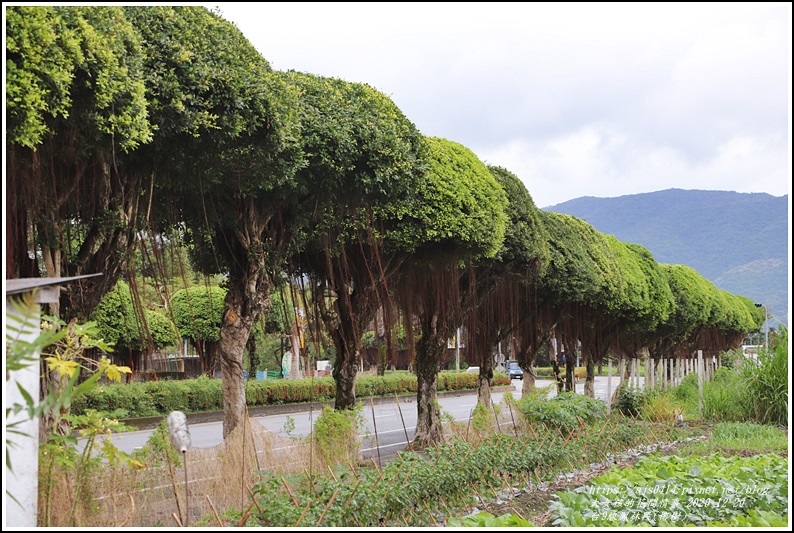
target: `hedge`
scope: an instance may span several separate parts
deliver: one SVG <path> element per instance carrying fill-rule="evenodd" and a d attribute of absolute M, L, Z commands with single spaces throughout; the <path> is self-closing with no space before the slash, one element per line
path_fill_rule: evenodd
<path fill-rule="evenodd" d="M 79 415 L 90 409 L 108 412 L 123 408 L 130 418 L 166 415 L 175 410 L 192 413 L 223 410 L 221 380 L 202 376 L 194 379 L 184 380 L 169 380 L 101 385 L 75 398 L 71 405 L 71 413 Z M 246 405 L 251 407 L 315 401 L 329 401 L 335 398 L 335 382 L 331 376 L 290 380 L 282 379 L 257 381 L 249 380 L 245 381 Z M 417 377 L 412 373 L 395 373 L 382 376 L 361 376 L 356 379 L 356 397 L 363 398 L 374 396 L 389 396 L 405 394 L 415 394 L 417 390 Z M 479 383 L 479 375 L 475 373 L 441 371 L 438 377 L 438 391 L 475 390 Z M 504 373 L 494 373 L 493 386 L 510 385 L 510 380 Z"/>

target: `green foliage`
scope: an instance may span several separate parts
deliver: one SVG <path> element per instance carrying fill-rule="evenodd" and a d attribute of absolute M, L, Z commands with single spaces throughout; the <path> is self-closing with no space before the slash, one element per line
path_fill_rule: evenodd
<path fill-rule="evenodd" d="M 720 366 L 723 368 L 732 369 L 737 367 L 742 364 L 744 357 L 741 349 L 727 350 L 719 353 Z"/>
<path fill-rule="evenodd" d="M 589 431 L 563 439 L 556 431 L 539 427 L 533 435 L 514 436 L 502 434 L 491 434 L 474 444 L 455 437 L 421 453 L 402 451 L 382 468 L 336 469 L 333 476 L 313 475 L 309 484 L 306 476 L 290 479 L 266 472 L 252 490 L 262 510 L 257 516 L 258 526 L 287 527 L 305 525 L 332 527 L 351 527 L 403 526 L 408 523 L 415 527 L 440 525 L 441 521 L 433 518 L 440 513 L 453 516 L 476 504 L 473 492 L 484 498 L 493 498 L 508 479 L 539 476 L 549 481 L 558 474 L 586 464 L 605 453 L 652 442 L 660 438 L 674 439 L 680 436 L 666 427 L 641 424 L 630 419 L 623 423 L 605 428 L 600 421 Z M 495 519 L 501 525 L 528 526 L 519 517 L 502 516 Z M 453 526 L 458 525 L 453 517 L 444 525 Z M 616 442 L 613 431 L 618 434 Z"/>
<path fill-rule="evenodd" d="M 737 422 L 752 420 L 762 423 L 785 424 L 788 418 L 788 353 L 787 342 L 778 343 L 774 353 L 762 353 L 757 362 L 740 357 L 742 364 L 720 367 L 715 373 L 713 379 L 703 384 L 703 418 L 713 421 L 733 421 Z M 676 401 L 683 405 L 687 417 L 696 418 L 698 414 L 698 394 L 697 377 L 694 373 L 685 377 L 681 384 L 674 388 L 671 392 Z"/>
<path fill-rule="evenodd" d="M 223 410 L 221 381 L 204 376 L 188 380 L 166 380 L 120 384 L 105 384 L 84 392 L 72 400 L 72 410 L 77 414 L 83 414 L 89 409 L 108 411 L 116 409 L 125 409 L 131 418 L 164 415 L 176 410 L 188 413 Z M 294 380 L 276 379 L 262 380 L 246 380 L 245 385 L 246 402 L 249 407 L 315 401 L 329 401 L 335 398 L 335 382 L 331 376 Z M 363 399 L 372 396 L 388 396 L 417 393 L 417 379 L 415 375 L 405 372 L 377 376 L 363 376 L 356 379 L 356 396 Z M 474 374 L 444 371 L 439 374 L 439 391 L 450 390 L 472 390 L 478 387 L 478 376 Z M 494 377 L 495 385 L 509 385 L 509 379 L 504 376 L 500 379 Z"/>
<path fill-rule="evenodd" d="M 508 217 L 508 223 L 503 244 L 496 256 L 496 260 L 504 264 L 512 264 L 517 267 L 519 271 L 526 275 L 528 266 L 532 268 L 533 275 L 538 275 L 545 267 L 548 260 L 548 251 L 546 246 L 548 235 L 541 219 L 540 211 L 536 206 L 524 184 L 517 176 L 506 169 L 498 166 L 488 165 L 488 169 L 497 181 L 505 190 L 509 204 L 507 211 Z"/>
<path fill-rule="evenodd" d="M 776 455 L 761 455 L 745 458 L 735 456 L 728 458 L 718 455 L 685 457 L 652 455 L 643 458 L 632 468 L 621 469 L 616 466 L 606 473 L 592 480 L 590 484 L 557 495 L 557 500 L 550 505 L 554 525 L 565 527 L 603 526 L 610 527 L 635 525 L 660 527 L 703 526 L 713 522 L 730 520 L 749 513 L 750 509 L 778 514 L 784 514 L 788 508 L 788 468 L 786 460 Z"/>
<path fill-rule="evenodd" d="M 441 138 L 430 137 L 425 139 L 428 151 L 427 160 L 428 167 L 427 178 L 418 184 L 417 189 L 407 202 L 395 207 L 400 210 L 393 215 L 404 222 L 400 227 L 400 234 L 392 235 L 392 240 L 399 249 L 410 252 L 428 248 L 438 251 L 448 248 L 456 250 L 458 255 L 470 254 L 491 257 L 499 250 L 505 235 L 507 220 L 506 210 L 508 203 L 504 189 L 494 178 L 488 169 L 471 150 L 457 143 Z"/>
<path fill-rule="evenodd" d="M 719 453 L 731 455 L 743 455 L 749 450 L 762 453 L 776 453 L 781 454 L 788 451 L 789 441 L 786 432 L 777 427 L 758 424 L 754 422 L 720 422 L 715 425 L 711 434 L 711 438 L 707 441 L 689 443 L 678 452 L 679 455 L 696 453 L 702 455 L 709 455 L 715 453 Z"/>
<path fill-rule="evenodd" d="M 168 316 L 161 312 L 153 311 L 146 309 L 144 313 L 147 323 L 147 329 L 155 349 L 178 345 L 180 341 L 180 335 L 175 325 Z"/>
<path fill-rule="evenodd" d="M 507 513 L 497 516 L 487 512 L 482 511 L 462 518 L 450 518 L 447 522 L 447 527 L 533 527 L 532 523 L 512 513 Z"/>
<path fill-rule="evenodd" d="M 295 190 L 294 172 L 304 164 L 301 154 L 298 114 L 298 93 L 283 80 L 234 24 L 201 6 L 126 6 L 125 13 L 142 36 L 151 120 L 158 127 L 154 142 L 133 154 L 129 161 L 145 174 L 156 171 L 158 177 L 152 213 L 167 224 L 182 222 L 196 269 L 207 274 L 231 272 L 231 287 L 246 267 L 237 268 L 242 262 L 266 262 L 270 268 L 280 257 L 272 257 L 277 248 L 267 249 L 266 224 L 282 203 L 293 203 L 304 197 Z M 174 220 L 174 206 L 178 206 L 180 220 Z M 280 217 L 278 224 L 289 222 Z"/>
<path fill-rule="evenodd" d="M 120 280 L 111 291 L 104 296 L 91 316 L 92 320 L 96 322 L 103 340 L 114 346 L 116 350 L 129 349 L 140 349 L 142 345 L 142 329 L 138 323 L 130 289 L 126 282 Z"/>
<path fill-rule="evenodd" d="M 788 333 L 786 327 L 781 327 L 777 344 L 772 352 L 764 352 L 760 354 L 757 363 L 747 362 L 741 372 L 741 376 L 748 401 L 750 413 L 754 419 L 762 423 L 770 423 L 783 425 L 787 424 L 789 409 L 789 399 L 788 395 L 789 385 L 788 344 Z"/>
<path fill-rule="evenodd" d="M 572 216 L 542 210 L 541 217 L 548 232 L 549 268 L 539 280 L 542 293 L 546 293 L 545 298 L 552 303 L 567 304 L 597 304 L 613 309 L 617 309 L 623 283 L 617 260 L 607 238 L 584 221 Z"/>
<path fill-rule="evenodd" d="M 327 465 L 334 465 L 339 464 L 346 465 L 357 461 L 360 447 L 359 433 L 361 429 L 365 427 L 363 417 L 363 406 L 359 402 L 353 409 L 335 410 L 328 406 L 324 406 L 322 412 L 315 422 L 313 428 L 312 435 L 315 445 Z"/>
<path fill-rule="evenodd" d="M 750 400 L 746 386 L 743 379 L 735 370 L 727 368 L 719 368 L 715 373 L 713 379 L 703 384 L 703 419 L 714 421 L 743 421 L 747 419 L 749 414 L 747 407 Z"/>
<path fill-rule="evenodd" d="M 489 408 L 482 403 L 478 402 L 472 412 L 471 423 L 474 428 L 480 431 L 487 431 L 495 425 L 494 416 Z"/>
<path fill-rule="evenodd" d="M 787 514 L 770 512 L 761 510 L 751 509 L 746 514 L 735 516 L 728 521 L 706 521 L 707 527 L 738 527 L 751 528 L 790 527 L 790 518 Z"/>
<path fill-rule="evenodd" d="M 676 421 L 679 414 L 683 414 L 683 405 L 679 403 L 669 391 L 657 390 L 648 390 L 643 397 L 641 403 L 641 410 L 640 415 L 642 419 L 660 422 L 666 421 L 671 422 Z"/>
<path fill-rule="evenodd" d="M 530 422 L 543 424 L 549 427 L 559 428 L 564 434 L 569 434 L 579 428 L 585 423 L 590 423 L 605 416 L 606 412 L 606 406 L 602 401 L 571 392 L 563 392 L 550 399 L 542 399 L 529 396 L 519 400 L 518 405 L 521 412 Z"/>
<path fill-rule="evenodd" d="M 140 38 L 124 15 L 121 7 L 101 6 L 13 6 L 6 9 L 6 108 L 8 115 L 7 130 L 10 142 L 31 148 L 42 143 L 46 136 L 54 137 L 66 123 L 63 119 L 69 118 L 73 125 L 80 124 L 81 128 L 71 127 L 71 134 L 81 133 L 84 142 L 104 134 L 113 136 L 120 147 L 126 151 L 151 139 L 141 65 Z M 85 150 L 89 147 L 78 141 L 72 145 Z M 60 133 L 68 137 L 66 127 Z"/>
<path fill-rule="evenodd" d="M 218 342 L 220 337 L 220 327 L 225 307 L 224 303 L 226 295 L 226 290 L 216 286 L 196 286 L 185 289 L 180 289 L 173 294 L 170 301 L 175 323 L 181 336 L 198 341 Z"/>

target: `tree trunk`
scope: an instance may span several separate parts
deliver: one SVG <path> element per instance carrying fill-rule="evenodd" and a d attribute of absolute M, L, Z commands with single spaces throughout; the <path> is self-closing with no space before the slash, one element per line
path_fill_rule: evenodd
<path fill-rule="evenodd" d="M 332 373 L 336 386 L 334 410 L 353 409 L 356 403 L 355 386 L 357 370 L 356 359 L 357 352 L 353 350 L 344 342 L 337 339 L 339 335 L 337 330 L 332 335 L 336 349 L 336 357 L 333 368 Z"/>
<path fill-rule="evenodd" d="M 438 331 L 439 316 L 435 313 L 426 328 L 424 322 L 422 336 L 418 344 L 416 357 L 417 393 L 417 422 L 414 438 L 407 448 L 411 450 L 422 449 L 430 445 L 443 441 L 443 428 L 441 423 L 440 412 L 436 397 L 438 374 L 440 361 L 446 348 L 446 337 Z"/>
<path fill-rule="evenodd" d="M 249 356 L 249 363 L 248 380 L 255 380 L 258 367 L 259 363 L 257 352 L 257 344 L 255 335 L 250 335 L 246 346 Z"/>
<path fill-rule="evenodd" d="M 536 386 L 537 372 L 535 368 L 534 353 L 533 356 L 528 362 L 527 366 L 524 370 L 524 375 L 522 389 L 522 395 L 526 395 L 533 394 L 536 390 Z"/>
<path fill-rule="evenodd" d="M 269 279 L 264 268 L 264 259 L 248 262 L 245 269 L 240 269 L 230 275 L 228 292 L 226 298 L 226 309 L 221 324 L 219 341 L 224 415 L 223 424 L 223 437 L 225 440 L 244 419 L 246 411 L 245 390 L 243 375 L 243 353 L 254 324 L 262 315 L 270 305 L 269 295 Z"/>
<path fill-rule="evenodd" d="M 591 398 L 595 398 L 594 385 L 594 364 L 592 355 L 589 350 L 587 351 L 583 351 L 586 369 L 586 377 L 584 387 L 584 391 L 585 395 Z"/>
<path fill-rule="evenodd" d="M 39 441 L 43 443 L 47 442 L 53 433 L 63 435 L 68 434 L 68 426 L 62 421 L 61 416 L 69 413 L 68 407 L 64 412 L 48 409 L 42 412 L 39 418 Z M 42 399 L 51 391 L 60 391 L 65 384 L 59 373 L 49 371 L 47 362 L 42 358 L 41 363 L 42 370 L 41 391 L 40 398 Z M 61 277 L 60 251 L 56 248 L 45 247 L 42 243 L 42 253 L 46 270 L 47 277 Z M 49 315 L 60 319 L 60 302 L 49 303 Z"/>
<path fill-rule="evenodd" d="M 291 351 L 292 357 L 290 362 L 291 374 L 291 380 L 302 379 L 301 362 L 301 332 L 298 323 L 298 318 L 293 327 L 291 336 L 289 336 L 291 344 Z"/>
<path fill-rule="evenodd" d="M 489 352 L 485 353 L 481 359 L 481 363 L 479 376 L 478 395 L 478 403 L 483 405 L 490 410 L 492 406 L 491 390 L 490 387 L 493 380 L 493 373 L 494 359 L 493 354 Z"/>

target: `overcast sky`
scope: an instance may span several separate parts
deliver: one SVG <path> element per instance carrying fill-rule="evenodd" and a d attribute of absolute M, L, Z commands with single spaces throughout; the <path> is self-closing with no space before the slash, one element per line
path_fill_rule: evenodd
<path fill-rule="evenodd" d="M 235 23 L 276 70 L 295 70 L 369 84 L 389 96 L 424 135 L 443 137 L 469 147 L 486 163 L 502 166 L 519 176 L 540 208 L 583 196 L 611 197 L 676 188 L 790 194 L 791 188 L 791 131 L 792 9 L 790 3 L 563 4 L 551 3 L 267 3 L 215 3 L 224 18 Z"/>

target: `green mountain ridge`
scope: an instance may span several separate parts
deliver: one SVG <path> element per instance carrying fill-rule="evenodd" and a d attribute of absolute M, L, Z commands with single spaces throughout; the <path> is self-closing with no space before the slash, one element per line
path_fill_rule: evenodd
<path fill-rule="evenodd" d="M 764 193 L 739 193 L 731 191 L 669 189 L 661 191 L 609 198 L 581 197 L 542 209 L 575 216 L 586 221 L 600 232 L 613 235 L 624 242 L 640 244 L 647 248 L 659 263 L 683 264 L 693 268 L 719 288 L 751 299 L 767 307 L 770 315 L 770 327 L 775 328 L 779 322 L 788 325 L 789 293 L 788 259 L 790 238 L 788 232 L 789 220 L 788 195 L 776 196 Z"/>

